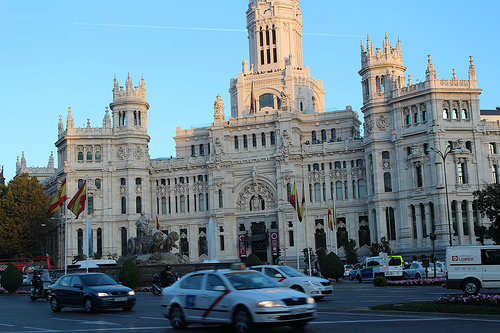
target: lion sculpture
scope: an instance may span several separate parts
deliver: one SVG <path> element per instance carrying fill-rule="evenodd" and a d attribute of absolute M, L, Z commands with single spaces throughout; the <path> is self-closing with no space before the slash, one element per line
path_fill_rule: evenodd
<path fill-rule="evenodd" d="M 170 232 L 167 237 L 163 240 L 163 252 L 172 252 L 170 251 L 174 248 L 178 249 L 178 246 L 174 243 L 179 240 L 179 236 L 177 232 L 173 231 L 174 232 Z"/>

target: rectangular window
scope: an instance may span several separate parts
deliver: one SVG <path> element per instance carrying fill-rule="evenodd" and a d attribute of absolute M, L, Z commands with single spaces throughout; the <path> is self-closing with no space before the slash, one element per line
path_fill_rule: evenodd
<path fill-rule="evenodd" d="M 262 140 L 262 147 L 266 147 L 266 134 L 264 133 L 261 134 Z"/>
<path fill-rule="evenodd" d="M 94 198 L 89 196 L 88 199 L 88 211 L 89 215 L 93 215 L 94 211 L 94 200 L 93 200 Z"/>
<path fill-rule="evenodd" d="M 257 139 L 256 134 L 252 134 L 252 145 L 253 147 L 257 147 Z"/>
<path fill-rule="evenodd" d="M 244 148 L 248 148 L 247 135 L 244 135 L 243 138 L 243 146 Z"/>
<path fill-rule="evenodd" d="M 141 196 L 137 196 L 136 199 L 136 213 L 141 213 L 142 211 L 142 200 Z"/>
<path fill-rule="evenodd" d="M 289 244 L 290 247 L 294 246 L 294 234 L 293 230 L 289 230 L 288 232 Z"/>
<path fill-rule="evenodd" d="M 498 172 L 497 165 L 492 165 L 491 169 L 492 177 L 492 183 L 494 184 L 498 184 Z"/>
<path fill-rule="evenodd" d="M 225 249 L 224 239 L 224 235 L 220 235 L 219 237 L 220 245 L 220 251 L 224 251 Z"/>
<path fill-rule="evenodd" d="M 489 153 L 492 154 L 496 154 L 496 144 L 494 143 L 489 143 Z"/>
<path fill-rule="evenodd" d="M 122 197 L 121 200 L 121 212 L 122 214 L 126 214 L 126 197 Z"/>
<path fill-rule="evenodd" d="M 466 163 L 464 162 L 460 162 L 462 163 L 458 163 L 458 180 L 459 184 L 466 184 L 468 183 L 467 170 Z"/>
<path fill-rule="evenodd" d="M 276 142 L 275 133 L 273 130 L 270 134 L 271 145 L 275 145 Z"/>
<path fill-rule="evenodd" d="M 185 212 L 185 197 L 186 196 L 182 195 L 180 197 L 180 212 L 183 213 Z"/>
<path fill-rule="evenodd" d="M 239 145 L 238 136 L 235 136 L 234 139 L 234 147 L 237 151 L 239 149 Z"/>
<path fill-rule="evenodd" d="M 221 188 L 218 192 L 219 206 L 219 208 L 223 208 L 223 194 Z"/>
<path fill-rule="evenodd" d="M 191 145 L 191 155 L 192 157 L 196 156 L 196 149 L 195 145 Z"/>
<path fill-rule="evenodd" d="M 162 197 L 161 200 L 161 208 L 162 206 L 161 210 L 162 214 L 166 214 L 167 212 L 167 206 L 166 197 Z"/>
<path fill-rule="evenodd" d="M 416 168 L 417 187 L 423 187 L 423 177 L 422 166 L 418 165 Z"/>

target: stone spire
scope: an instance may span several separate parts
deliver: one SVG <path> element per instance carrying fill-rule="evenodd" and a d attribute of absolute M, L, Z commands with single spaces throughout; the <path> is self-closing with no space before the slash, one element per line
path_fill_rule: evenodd
<path fill-rule="evenodd" d="M 428 55 L 428 65 L 426 71 L 426 79 L 429 80 L 433 80 L 437 79 L 437 72 L 432 63 L 431 55 Z"/>
<path fill-rule="evenodd" d="M 59 115 L 58 132 L 58 136 L 60 137 L 64 131 L 64 127 L 62 119 L 62 115 Z"/>
<path fill-rule="evenodd" d="M 74 120 L 71 113 L 71 107 L 68 107 L 67 125 L 67 129 L 74 128 Z"/>

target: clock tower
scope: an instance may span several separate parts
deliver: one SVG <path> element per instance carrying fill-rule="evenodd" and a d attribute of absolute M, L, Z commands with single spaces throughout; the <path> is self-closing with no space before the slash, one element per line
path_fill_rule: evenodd
<path fill-rule="evenodd" d="M 237 78 L 232 79 L 230 84 L 231 104 L 231 117 L 236 118 L 252 114 L 270 114 L 274 112 L 290 112 L 311 113 L 324 112 L 324 93 L 322 80 L 315 80 L 311 77 L 309 67 L 303 65 L 302 40 L 302 15 L 298 0 L 250 0 L 247 12 L 247 25 L 250 61 L 243 61 L 243 72 L 239 73 Z"/>

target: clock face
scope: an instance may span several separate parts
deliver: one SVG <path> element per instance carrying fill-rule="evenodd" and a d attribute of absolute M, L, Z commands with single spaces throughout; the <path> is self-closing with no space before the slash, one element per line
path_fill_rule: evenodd
<path fill-rule="evenodd" d="M 272 8 L 268 7 L 262 10 L 262 16 L 265 17 L 270 17 L 271 15 L 271 9 Z"/>

